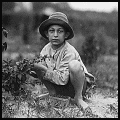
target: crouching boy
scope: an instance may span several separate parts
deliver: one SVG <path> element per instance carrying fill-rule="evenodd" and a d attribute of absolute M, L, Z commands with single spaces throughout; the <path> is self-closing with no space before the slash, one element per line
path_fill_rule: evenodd
<path fill-rule="evenodd" d="M 82 93 L 84 82 L 86 78 L 86 77 L 94 79 L 94 75 L 93 77 L 90 73 L 89 74 L 84 64 L 83 63 L 79 54 L 74 47 L 66 41 L 74 37 L 74 33 L 72 28 L 69 23 L 67 17 L 64 13 L 58 12 L 56 12 L 51 15 L 50 15 L 48 19 L 42 22 L 39 27 L 39 31 L 41 35 L 45 38 L 49 40 L 49 43 L 46 45 L 44 47 L 40 53 L 40 56 L 45 57 L 43 56 L 47 56 L 47 57 L 44 62 L 45 63 L 35 63 L 34 66 L 34 70 L 36 73 L 38 77 L 44 84 L 48 90 L 50 95 L 58 94 L 61 95 L 66 96 L 70 96 L 72 99 L 73 97 L 75 102 L 79 107 L 83 107 L 81 108 L 86 109 L 88 106 L 88 104 L 83 100 Z M 44 73 L 46 74 L 41 74 Z"/>

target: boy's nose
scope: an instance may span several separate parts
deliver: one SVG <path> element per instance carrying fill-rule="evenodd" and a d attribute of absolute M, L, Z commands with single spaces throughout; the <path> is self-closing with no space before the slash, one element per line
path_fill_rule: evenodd
<path fill-rule="evenodd" d="M 54 36 L 57 37 L 58 35 L 57 31 L 55 31 Z"/>

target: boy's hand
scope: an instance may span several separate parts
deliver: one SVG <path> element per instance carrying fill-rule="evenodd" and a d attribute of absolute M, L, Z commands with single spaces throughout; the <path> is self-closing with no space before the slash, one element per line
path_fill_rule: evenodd
<path fill-rule="evenodd" d="M 40 70 L 41 71 L 45 72 L 47 69 L 47 67 L 46 67 L 39 62 L 40 63 L 34 63 L 32 69 L 31 67 L 30 71 L 27 72 L 29 75 L 35 78 L 38 78 L 38 74 L 39 76 L 41 74 Z"/>
<path fill-rule="evenodd" d="M 30 71 L 29 74 L 30 75 L 35 78 L 39 78 L 38 77 L 35 71 Z"/>
<path fill-rule="evenodd" d="M 92 74 L 88 73 L 86 74 L 85 72 L 85 74 L 88 79 L 87 81 L 90 81 L 94 82 L 95 80 L 95 78 Z M 91 80 L 89 80 L 89 79 L 90 79 Z"/>
<path fill-rule="evenodd" d="M 47 67 L 42 64 L 40 62 L 38 63 L 34 63 L 34 67 L 35 71 L 38 70 L 42 70 L 46 72 L 47 71 Z"/>

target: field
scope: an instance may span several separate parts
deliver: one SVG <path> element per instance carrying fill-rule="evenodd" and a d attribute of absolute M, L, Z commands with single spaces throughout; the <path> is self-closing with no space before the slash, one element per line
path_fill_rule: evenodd
<path fill-rule="evenodd" d="M 118 118 L 118 56 L 101 56 L 95 64 L 91 67 L 87 67 L 90 72 L 96 77 L 96 83 L 97 85 L 95 89 L 91 90 L 91 96 L 88 101 L 85 101 L 88 103 L 92 110 L 92 114 L 90 113 L 83 114 L 83 112 L 75 105 L 70 103 L 69 99 L 65 99 L 63 98 L 57 99 L 50 97 L 40 98 L 41 94 L 47 93 L 47 92 L 46 88 L 42 85 L 36 84 L 33 85 L 29 84 L 26 85 L 27 88 L 29 93 L 30 93 L 28 97 L 23 100 L 21 100 L 15 101 L 9 93 L 9 98 L 6 104 L 6 106 L 2 111 L 2 117 L 4 118 L 8 117 L 9 118 Z M 36 79 L 32 77 L 28 76 L 29 81 L 35 81 Z"/>

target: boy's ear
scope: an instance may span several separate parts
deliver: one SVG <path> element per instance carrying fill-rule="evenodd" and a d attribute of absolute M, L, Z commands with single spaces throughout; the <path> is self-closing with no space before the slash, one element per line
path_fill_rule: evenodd
<path fill-rule="evenodd" d="M 66 31 L 65 38 L 69 38 L 68 37 L 70 34 L 71 33 L 67 32 Z"/>

